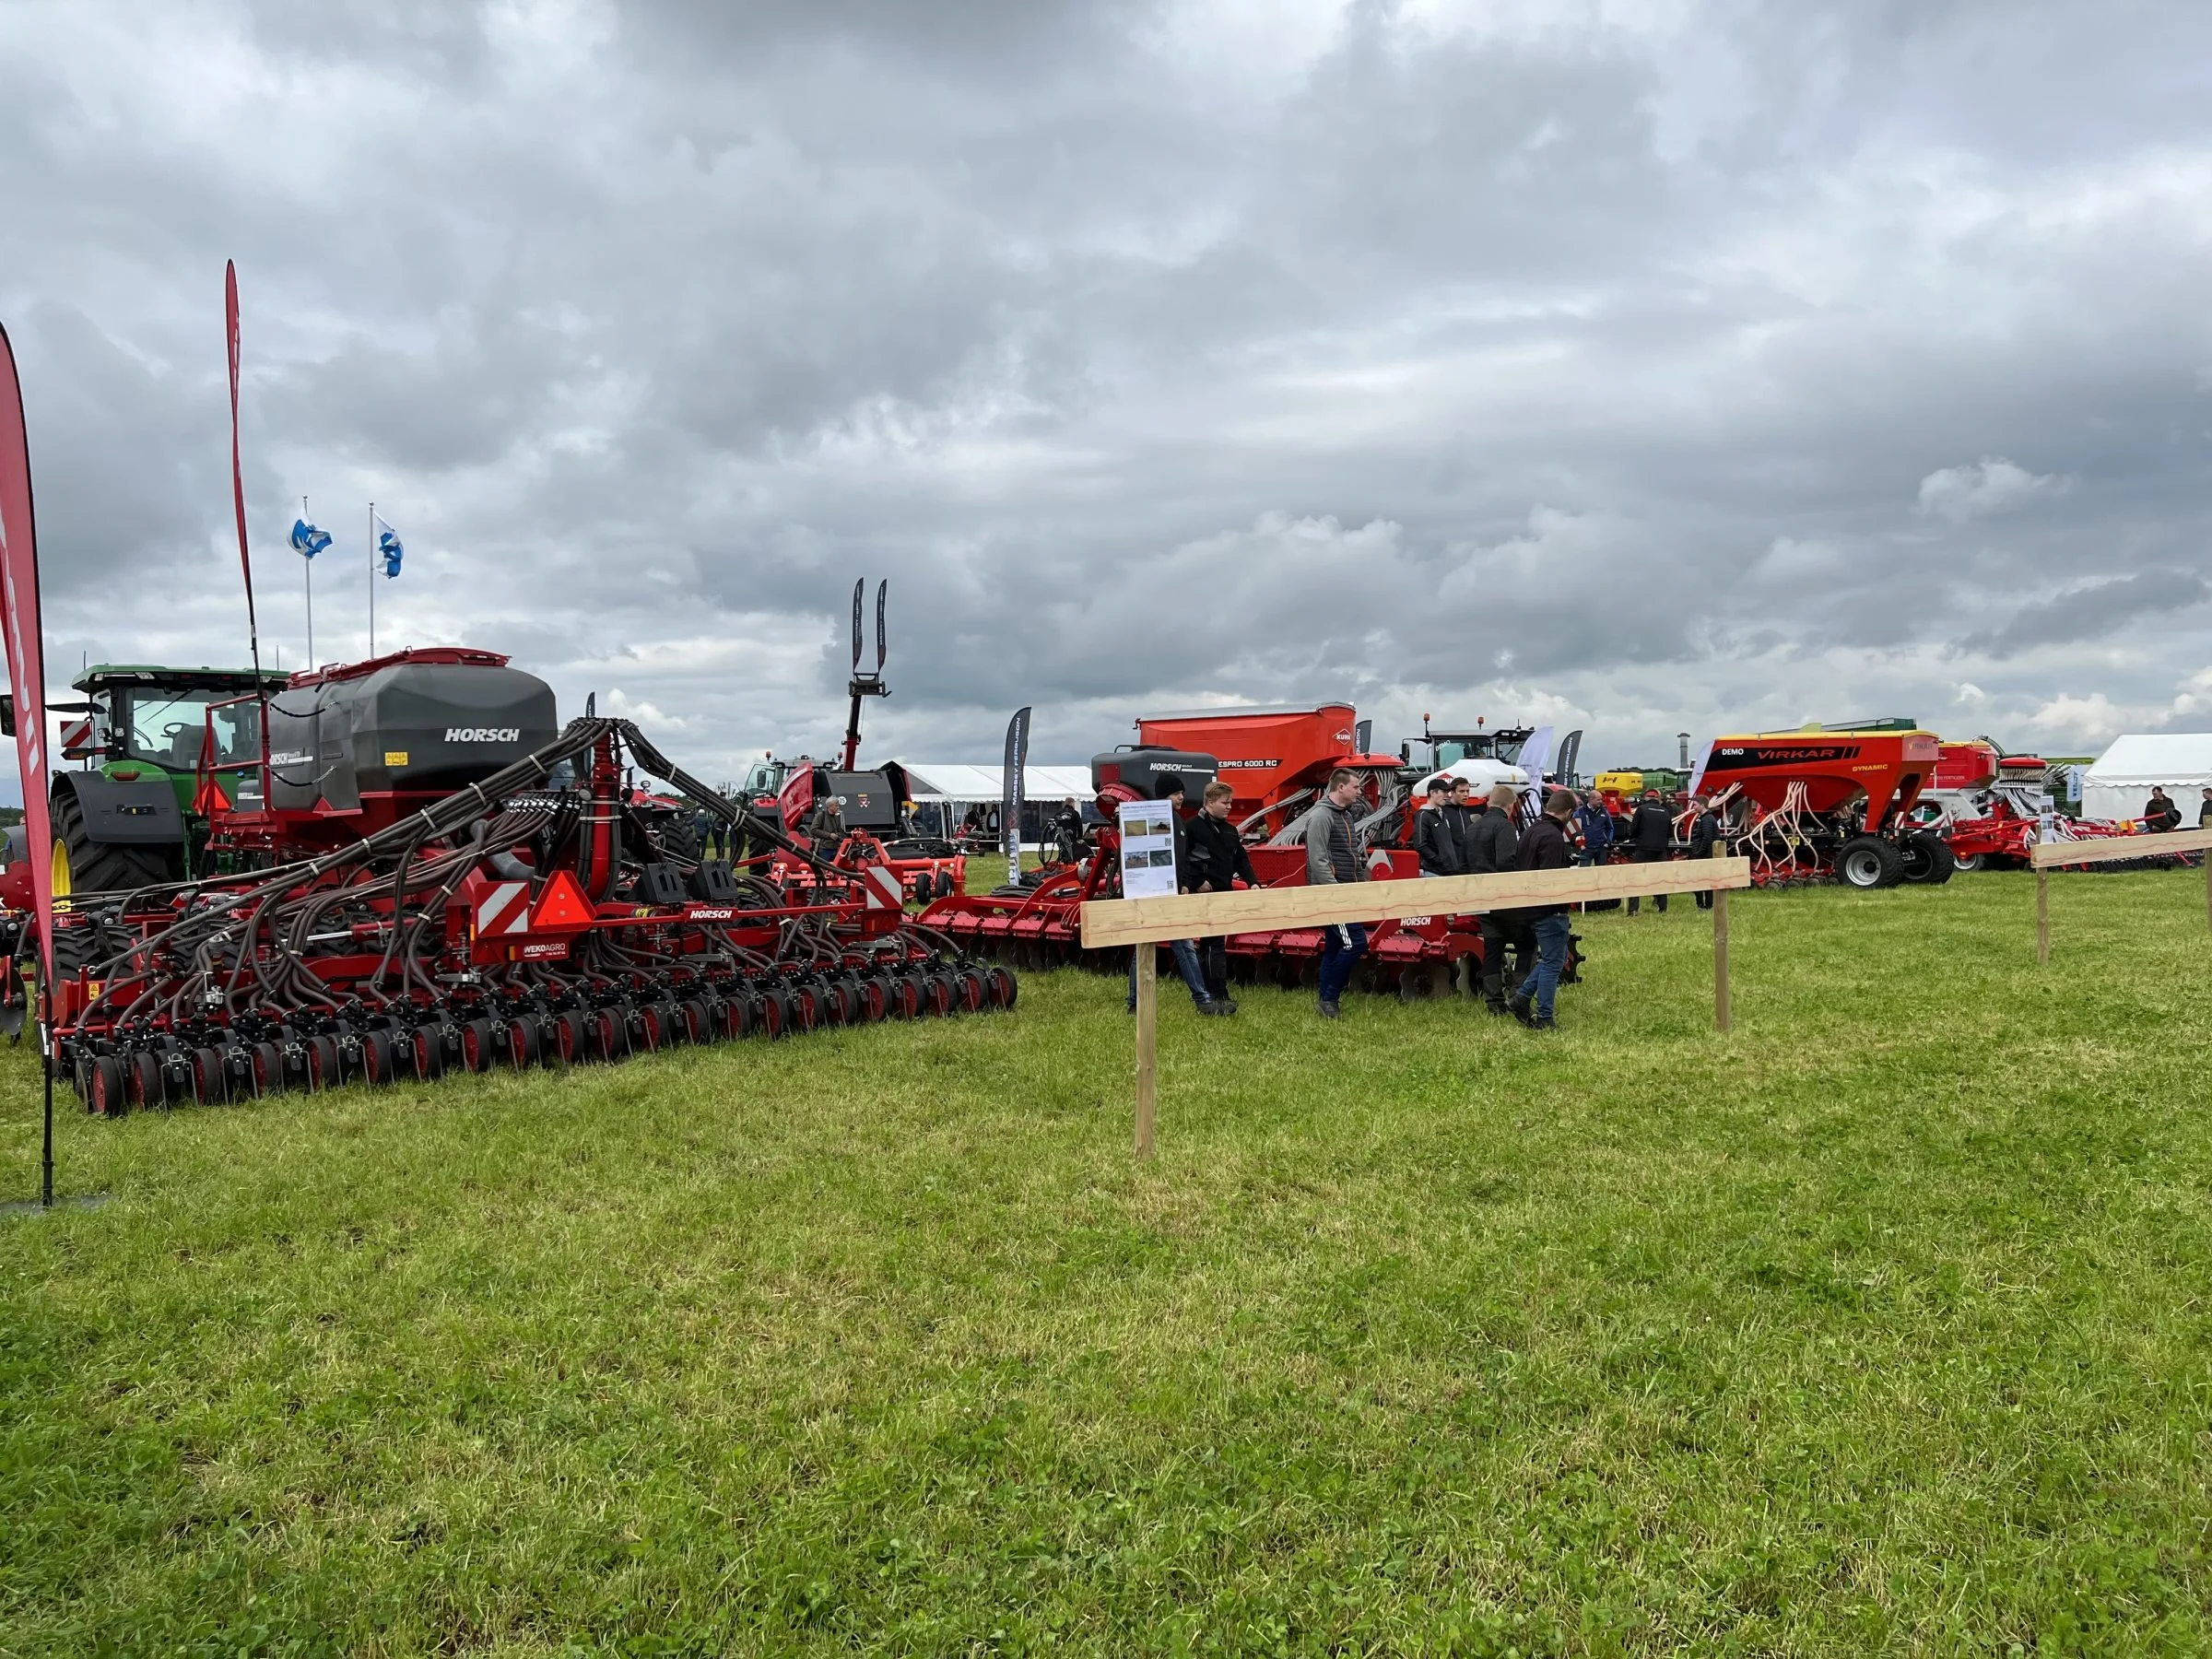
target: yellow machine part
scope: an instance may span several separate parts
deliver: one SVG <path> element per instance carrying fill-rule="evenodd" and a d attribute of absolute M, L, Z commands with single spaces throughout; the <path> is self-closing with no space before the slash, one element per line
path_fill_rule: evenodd
<path fill-rule="evenodd" d="M 1640 794 L 1643 788 L 1643 776 L 1640 771 L 1616 771 L 1598 773 L 1594 781 L 1594 788 L 1600 793 L 1609 793 L 1622 795 Z"/>

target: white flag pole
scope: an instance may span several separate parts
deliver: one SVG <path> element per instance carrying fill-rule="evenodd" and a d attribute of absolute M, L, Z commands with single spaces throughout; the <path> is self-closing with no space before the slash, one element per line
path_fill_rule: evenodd
<path fill-rule="evenodd" d="M 368 546 L 369 549 L 369 657 L 375 657 L 375 580 L 377 555 L 375 528 L 376 517 L 373 501 L 369 503 Z"/>
<path fill-rule="evenodd" d="M 306 568 L 305 578 L 308 667 L 312 669 L 315 662 L 312 636 L 312 557 L 303 552 L 303 563 Z M 301 498 L 301 518 L 303 523 L 312 523 L 309 519 L 308 497 L 303 494 Z"/>

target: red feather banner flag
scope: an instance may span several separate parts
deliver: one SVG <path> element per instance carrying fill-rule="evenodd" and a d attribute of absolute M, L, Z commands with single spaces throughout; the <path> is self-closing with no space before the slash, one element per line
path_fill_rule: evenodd
<path fill-rule="evenodd" d="M 259 671 L 258 644 L 243 496 L 239 423 L 241 350 L 239 296 L 234 261 L 226 261 L 226 303 L 229 394 L 232 436 L 234 503 L 238 537 L 248 606 L 250 649 L 254 670 Z"/>
<path fill-rule="evenodd" d="M 39 577 L 27 435 L 14 355 L 4 327 L 0 329 L 0 624 L 14 702 L 14 723 L 25 813 L 26 844 L 31 868 L 42 983 L 52 985 L 53 894 L 42 648 Z"/>

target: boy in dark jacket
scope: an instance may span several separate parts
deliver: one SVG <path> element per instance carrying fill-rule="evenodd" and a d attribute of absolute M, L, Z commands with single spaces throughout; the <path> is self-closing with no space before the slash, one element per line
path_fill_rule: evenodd
<path fill-rule="evenodd" d="M 1565 903 L 1532 907 L 1525 912 L 1532 920 L 1536 941 L 1536 959 L 1525 981 L 1508 1002 L 1509 1011 L 1523 1024 L 1537 1030 L 1553 1029 L 1556 990 L 1566 965 L 1571 924 Z M 1578 805 L 1572 793 L 1561 788 L 1547 800 L 1542 817 L 1520 839 L 1514 867 L 1529 871 L 1568 868 L 1571 862 L 1564 827 Z"/>
<path fill-rule="evenodd" d="M 1457 780 L 1441 777 L 1431 780 L 1423 805 L 1416 811 L 1414 841 L 1422 876 L 1440 877 L 1465 874 L 1462 846 L 1450 805 L 1452 788 Z"/>
<path fill-rule="evenodd" d="M 1160 776 L 1155 786 L 1156 798 L 1170 802 L 1174 810 L 1174 854 L 1179 891 L 1192 890 L 1188 829 L 1181 815 L 1186 791 L 1181 776 L 1172 773 Z M 1171 954 L 1179 973 L 1192 995 L 1197 1013 L 1214 1017 L 1227 1012 L 1208 991 L 1194 941 L 1179 939 L 1171 942 Z M 1128 979 L 1127 1011 L 1135 1011 L 1137 951 L 1155 949 L 1154 945 L 1140 945 L 1133 951 Z"/>
<path fill-rule="evenodd" d="M 1190 821 L 1185 836 L 1189 861 L 1188 889 L 1196 892 L 1228 892 L 1239 877 L 1253 888 L 1259 885 L 1241 835 L 1230 818 L 1234 794 L 1233 786 L 1217 778 L 1203 792 L 1201 812 Z M 1234 1014 L 1238 1006 L 1228 991 L 1228 967 L 1225 935 L 1215 935 L 1198 941 L 1200 963 L 1210 998 L 1224 1013 Z"/>
<path fill-rule="evenodd" d="M 1492 789 L 1488 806 L 1471 829 L 1468 865 L 1469 874 L 1492 874 L 1512 869 L 1519 838 L 1511 815 L 1520 794 L 1513 783 L 1500 783 Z M 1506 995 L 1510 986 L 1505 969 L 1506 946 L 1519 937 L 1522 924 L 1517 912 L 1502 911 L 1482 914 L 1480 921 L 1483 995 L 1491 1013 L 1502 1015 L 1507 1012 Z M 1531 957 L 1519 950 L 1518 971 L 1525 975 Z"/>
<path fill-rule="evenodd" d="M 1723 827 L 1719 813 L 1714 810 L 1706 797 L 1699 796 L 1692 801 L 1697 812 L 1689 833 L 1688 854 L 1691 859 L 1710 859 L 1723 841 Z M 1713 904 L 1712 890 L 1706 889 L 1696 892 L 1694 898 L 1697 909 L 1711 910 Z"/>
<path fill-rule="evenodd" d="M 1640 864 L 1664 861 L 1669 855 L 1672 841 L 1672 818 L 1661 802 L 1656 790 L 1646 790 L 1630 820 L 1628 836 L 1632 862 Z M 1663 914 L 1667 911 L 1667 895 L 1662 894 L 1654 896 L 1655 909 Z M 1641 899 L 1631 896 L 1628 901 L 1628 914 L 1639 914 Z"/>

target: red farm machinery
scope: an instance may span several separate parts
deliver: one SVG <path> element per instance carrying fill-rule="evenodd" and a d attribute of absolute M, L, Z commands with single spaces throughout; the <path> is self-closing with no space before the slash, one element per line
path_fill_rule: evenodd
<path fill-rule="evenodd" d="M 1360 774 L 1365 805 L 1360 822 L 1371 874 L 1376 880 L 1417 877 L 1419 859 L 1404 841 L 1412 786 L 1441 768 L 1410 766 L 1409 756 L 1369 753 L 1364 725 L 1348 704 L 1194 711 L 1139 717 L 1136 744 L 1094 757 L 1090 769 L 1101 826 L 1089 857 L 1030 874 L 991 894 L 941 900 L 923 912 L 922 921 L 977 954 L 1035 968 L 1077 961 L 1118 971 L 1126 953 L 1085 953 L 1080 945 L 1079 906 L 1088 900 L 1119 897 L 1117 812 L 1121 803 L 1155 797 L 1161 779 L 1171 773 L 1182 781 L 1191 811 L 1206 783 L 1218 776 L 1236 790 L 1230 811 L 1244 835 L 1254 873 L 1265 887 L 1298 886 L 1305 882 L 1305 852 L 1297 827 L 1338 767 Z M 1357 984 L 1371 992 L 1394 992 L 1409 1001 L 1471 987 L 1479 971 L 1480 945 L 1476 918 L 1437 915 L 1375 924 Z M 1312 984 L 1324 942 L 1322 929 L 1233 935 L 1226 942 L 1232 975 L 1242 983 Z M 1489 740 L 1525 738 L 1526 733 L 1497 733 Z"/>
<path fill-rule="evenodd" d="M 90 839 L 64 848 L 73 879 L 57 905 L 52 1012 L 56 1065 L 94 1112 L 240 1099 L 280 1089 L 435 1077 L 447 1070 L 618 1059 L 666 1045 L 799 1032 L 819 1026 L 1013 1006 L 1018 986 L 1006 969 L 972 964 L 947 935 L 910 920 L 888 869 L 834 864 L 673 766 L 630 722 L 589 716 L 558 725 L 551 688 L 492 653 L 425 649 L 292 676 L 282 688 L 201 699 L 198 734 L 163 729 L 172 759 L 196 751 L 188 806 L 169 777 L 135 775 L 128 695 L 163 693 L 162 670 L 92 691 L 104 769 L 57 776 L 53 793 L 85 802 Z M 689 827 L 701 813 L 772 854 L 790 879 L 702 856 Z M 639 775 L 660 781 L 658 797 L 637 788 Z"/>
<path fill-rule="evenodd" d="M 966 860 L 959 847 L 947 839 L 922 834 L 913 824 L 911 789 L 903 768 L 894 762 L 865 771 L 857 768 L 864 700 L 890 695 L 885 677 L 888 581 L 879 583 L 876 599 L 876 668 L 863 670 L 865 578 L 855 582 L 853 598 L 849 718 L 839 766 L 810 760 L 779 761 L 771 756 L 753 765 L 740 790 L 759 813 L 779 817 L 787 838 L 812 846 L 806 827 L 814 808 L 827 797 L 840 801 L 843 838 L 835 848 L 811 848 L 847 868 L 866 865 L 888 869 L 899 878 L 903 901 L 923 903 L 965 891 Z M 776 870 L 780 879 L 803 884 L 810 878 L 807 864 L 783 861 Z"/>
<path fill-rule="evenodd" d="M 1862 889 L 1948 881 L 1956 866 L 1951 848 L 1940 834 L 1914 824 L 1912 813 L 1939 760 L 1939 739 L 1909 719 L 1888 719 L 1715 738 L 1698 782 L 1731 824 L 1729 840 L 1751 860 L 1754 885 L 1785 887 L 1836 880 Z"/>

